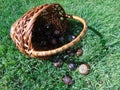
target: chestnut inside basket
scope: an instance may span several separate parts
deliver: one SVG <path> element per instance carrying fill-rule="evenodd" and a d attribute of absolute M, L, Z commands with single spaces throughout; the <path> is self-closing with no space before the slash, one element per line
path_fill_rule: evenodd
<path fill-rule="evenodd" d="M 80 17 L 72 15 L 70 15 L 66 14 L 63 8 L 58 4 L 44 4 L 46 5 L 38 6 L 32 9 L 26 13 L 14 23 L 11 27 L 11 29 L 10 34 L 12 39 L 16 45 L 19 50 L 23 53 L 26 54 L 31 57 L 39 58 L 43 59 L 47 59 L 51 56 L 63 51 L 66 50 L 71 47 L 80 40 L 82 39 L 85 34 L 87 30 L 87 25 L 85 21 L 85 20 Z M 58 35 L 64 36 L 65 32 L 66 34 L 67 23 L 67 19 L 70 18 L 79 21 L 83 24 L 83 28 L 82 30 L 76 38 L 70 42 L 61 46 L 59 45 L 52 45 L 50 41 L 54 35 L 53 33 L 56 32 L 60 34 Z"/>

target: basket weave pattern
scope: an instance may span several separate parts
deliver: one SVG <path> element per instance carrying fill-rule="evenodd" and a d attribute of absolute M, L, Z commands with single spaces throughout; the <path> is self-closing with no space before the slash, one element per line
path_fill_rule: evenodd
<path fill-rule="evenodd" d="M 45 58 L 46 58 L 57 53 L 67 49 L 72 46 L 81 39 L 84 35 L 87 29 L 86 23 L 83 19 L 76 16 L 71 16 L 66 14 L 63 8 L 58 4 L 47 4 L 45 5 L 36 7 L 32 9 L 26 13 L 12 25 L 10 33 L 12 39 L 15 43 L 17 47 L 21 52 L 30 56 L 30 57 Z M 36 43 L 32 43 L 34 42 L 33 38 L 35 37 L 37 37 L 32 34 L 37 30 L 35 29 L 44 29 L 43 26 L 43 25 L 47 24 L 51 24 L 54 25 L 54 29 L 58 30 L 63 36 L 66 31 L 66 22 L 67 18 L 70 18 L 81 21 L 82 22 L 84 26 L 83 30 L 78 37 L 71 42 L 58 48 L 56 48 L 54 47 L 49 50 L 50 49 L 45 50 L 47 49 L 38 48 L 40 49 L 34 48 L 38 46 L 37 45 Z"/>

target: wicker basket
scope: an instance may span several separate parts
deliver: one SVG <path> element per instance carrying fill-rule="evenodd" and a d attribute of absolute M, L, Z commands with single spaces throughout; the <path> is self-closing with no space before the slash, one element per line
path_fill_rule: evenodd
<path fill-rule="evenodd" d="M 46 5 L 39 6 L 32 9 L 26 13 L 13 24 L 11 28 L 10 34 L 12 39 L 15 43 L 18 49 L 23 53 L 28 55 L 28 56 L 37 58 L 46 59 L 53 55 L 68 49 L 68 48 L 72 46 L 80 40 L 82 39 L 82 38 L 85 34 L 87 30 L 87 26 L 85 20 L 77 16 L 67 15 L 62 7 L 58 4 L 44 4 Z M 43 32 L 45 31 L 45 25 L 53 25 L 51 26 L 55 28 L 50 29 L 50 30 L 54 29 L 58 31 L 59 31 L 60 35 L 64 35 L 64 34 L 66 31 L 67 23 L 66 25 L 67 18 L 72 18 L 72 19 L 80 21 L 83 25 L 83 29 L 80 33 L 75 39 L 68 43 L 62 46 L 58 47 L 50 46 L 49 44 L 45 47 L 41 47 L 38 45 L 41 40 L 45 40 L 43 39 L 41 39 L 46 37 Z"/>

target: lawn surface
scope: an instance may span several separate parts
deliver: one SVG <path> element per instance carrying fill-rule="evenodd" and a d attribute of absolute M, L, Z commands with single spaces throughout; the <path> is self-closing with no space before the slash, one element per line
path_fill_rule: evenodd
<path fill-rule="evenodd" d="M 0 90 L 69 90 L 120 90 L 120 0 L 0 0 Z M 65 58 L 67 62 L 63 64 L 64 65 L 60 68 L 56 68 L 54 67 L 52 62 L 48 61 L 42 61 L 38 59 L 29 58 L 21 53 L 16 49 L 15 45 L 11 39 L 9 34 L 11 25 L 21 16 L 27 11 L 34 7 L 46 3 L 60 3 L 64 8 L 67 13 L 80 16 L 86 20 L 89 27 L 86 35 L 83 40 L 73 47 L 83 46 L 82 47 L 82 48 L 84 52 L 82 56 L 78 57 L 74 55 L 68 58 Z M 82 62 L 88 63 L 91 67 L 90 72 L 87 76 L 80 75 L 77 69 L 74 71 L 70 72 L 68 68 L 68 65 L 69 61 Z M 67 73 L 65 72 L 69 72 L 74 81 L 74 84 L 70 86 L 65 85 L 62 81 L 62 77 Z M 77 30 L 78 26 L 76 26 L 76 32 L 80 32 Z M 61 58 L 63 58 L 64 54 L 63 55 L 62 53 Z M 75 31 L 74 34 L 76 34 Z"/>

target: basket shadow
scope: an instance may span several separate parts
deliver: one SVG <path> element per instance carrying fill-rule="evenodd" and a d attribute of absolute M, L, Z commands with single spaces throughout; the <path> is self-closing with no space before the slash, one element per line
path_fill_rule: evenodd
<path fill-rule="evenodd" d="M 94 32 L 98 37 L 99 35 L 100 41 L 100 42 L 102 45 L 102 47 L 105 47 L 106 42 L 102 34 L 96 30 L 96 29 L 90 26 L 88 26 L 88 30 L 89 29 Z"/>
<path fill-rule="evenodd" d="M 97 30 L 93 27 L 89 26 L 88 25 L 88 29 L 92 31 L 94 34 L 98 36 L 100 40 L 99 44 L 101 44 L 101 49 L 99 53 L 99 56 L 94 55 L 94 57 L 92 58 L 94 58 L 98 57 L 99 59 L 92 61 L 93 60 L 89 61 L 94 63 L 95 62 L 99 62 L 99 60 L 103 58 L 108 54 L 108 50 L 109 48 L 108 47 L 110 46 L 106 46 L 106 42 L 107 42 L 104 37 L 103 34 L 102 34 Z M 87 63 L 86 61 L 85 63 Z M 78 62 L 77 61 L 77 63 L 78 63 Z"/>

